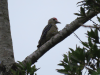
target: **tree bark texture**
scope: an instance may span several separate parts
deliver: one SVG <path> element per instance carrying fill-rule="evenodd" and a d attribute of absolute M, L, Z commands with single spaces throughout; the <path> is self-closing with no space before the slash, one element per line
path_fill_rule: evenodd
<path fill-rule="evenodd" d="M 0 0 L 0 75 L 5 71 L 8 72 L 12 65 L 12 63 L 16 62 L 14 61 L 14 57 L 12 43 L 11 34 L 10 30 L 10 26 L 8 12 L 8 6 L 7 2 L 8 4 L 7 0 Z"/>

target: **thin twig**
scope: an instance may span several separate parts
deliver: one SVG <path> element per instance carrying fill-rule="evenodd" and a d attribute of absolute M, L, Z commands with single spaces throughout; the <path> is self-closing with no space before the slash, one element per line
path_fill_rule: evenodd
<path fill-rule="evenodd" d="M 85 26 L 87 25 L 81 25 L 84 27 L 95 28 L 99 29 L 100 27 L 100 25 L 97 26 L 99 27 L 93 26 L 89 26 L 91 25 Z"/>
<path fill-rule="evenodd" d="M 97 24 L 92 20 L 90 18 L 90 22 L 91 21 L 97 26 L 99 24 Z"/>
<path fill-rule="evenodd" d="M 74 33 L 75 36 L 82 42 L 80 38 Z"/>

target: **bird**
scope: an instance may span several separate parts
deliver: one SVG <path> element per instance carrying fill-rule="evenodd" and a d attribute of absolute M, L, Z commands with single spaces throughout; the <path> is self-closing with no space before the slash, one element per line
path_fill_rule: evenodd
<path fill-rule="evenodd" d="M 38 43 L 37 48 L 39 48 L 45 43 L 49 40 L 55 35 L 58 33 L 58 29 L 56 25 L 58 23 L 62 23 L 58 21 L 57 18 L 54 17 L 50 19 L 49 18 L 48 23 L 45 27 L 42 32 L 42 34 Z"/>

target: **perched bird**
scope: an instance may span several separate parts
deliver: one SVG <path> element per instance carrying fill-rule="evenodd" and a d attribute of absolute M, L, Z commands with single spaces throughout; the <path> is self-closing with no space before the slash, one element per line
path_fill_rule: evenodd
<path fill-rule="evenodd" d="M 56 19 L 58 18 L 51 18 L 50 20 L 49 18 L 48 24 L 43 30 L 42 34 L 38 43 L 37 47 L 39 48 L 40 47 L 50 39 L 51 39 L 51 37 L 58 33 L 58 29 L 56 25 L 57 23 L 61 23 Z"/>

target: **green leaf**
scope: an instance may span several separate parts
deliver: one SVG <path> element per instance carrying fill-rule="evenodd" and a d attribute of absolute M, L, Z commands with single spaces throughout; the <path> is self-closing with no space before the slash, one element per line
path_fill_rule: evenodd
<path fill-rule="evenodd" d="M 81 15 L 85 17 L 86 16 L 84 8 L 81 7 L 80 9 L 81 11 Z"/>
<path fill-rule="evenodd" d="M 61 73 L 67 74 L 69 73 L 65 71 L 67 70 L 62 69 L 58 69 L 60 70 L 56 70 Z"/>
<path fill-rule="evenodd" d="M 71 48 L 68 48 L 73 52 L 75 51 Z"/>
<path fill-rule="evenodd" d="M 98 16 L 97 18 L 100 23 L 100 18 Z"/>
<path fill-rule="evenodd" d="M 26 64 L 27 73 L 29 73 L 31 70 L 31 64 L 32 63 L 28 62 Z"/>
<path fill-rule="evenodd" d="M 21 69 L 25 69 L 25 66 L 21 63 L 23 62 L 17 61 L 18 62 L 20 63 L 15 65 L 17 65 L 17 67 L 19 67 Z"/>
<path fill-rule="evenodd" d="M 89 48 L 89 46 L 87 42 L 82 42 L 82 43 L 85 47 Z"/>
<path fill-rule="evenodd" d="M 78 13 L 74 13 L 75 15 L 80 16 L 82 15 Z"/>
<path fill-rule="evenodd" d="M 88 37 L 89 46 L 92 47 L 92 44 L 91 39 L 92 38 Z"/>
<path fill-rule="evenodd" d="M 68 62 L 68 58 L 66 54 L 62 55 L 64 56 L 64 59 L 62 59 L 66 62 Z"/>

